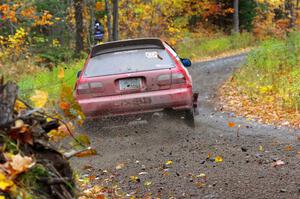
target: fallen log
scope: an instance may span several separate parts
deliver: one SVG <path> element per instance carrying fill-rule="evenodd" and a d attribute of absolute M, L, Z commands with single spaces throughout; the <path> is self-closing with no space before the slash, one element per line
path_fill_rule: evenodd
<path fill-rule="evenodd" d="M 73 177 L 73 173 L 67 158 L 56 149 L 49 141 L 48 132 L 59 127 L 59 120 L 54 119 L 50 121 L 47 120 L 48 116 L 38 109 L 34 109 L 25 102 L 23 104 L 27 108 L 20 113 L 16 108 L 16 101 L 18 98 L 18 88 L 16 84 L 9 82 L 5 84 L 0 79 L 0 166 L 0 175 L 8 182 L 18 188 L 19 182 L 25 179 L 27 172 L 31 172 L 38 168 L 43 170 L 43 176 L 38 176 L 32 180 L 37 182 L 36 188 L 28 187 L 28 193 L 38 198 L 49 198 L 70 199 L 75 198 L 75 185 Z M 0 191 L 9 198 L 16 198 L 18 193 L 7 186 Z M 16 166 L 14 162 L 14 158 L 21 162 Z M 23 187 L 18 192 L 24 191 Z M 7 147 L 9 145 L 18 147 Z M 25 159 L 28 163 L 25 164 Z"/>

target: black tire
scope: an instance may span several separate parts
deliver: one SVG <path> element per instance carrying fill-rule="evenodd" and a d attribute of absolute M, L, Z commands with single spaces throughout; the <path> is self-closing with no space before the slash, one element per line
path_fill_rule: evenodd
<path fill-rule="evenodd" d="M 194 114 L 194 110 L 192 109 L 187 110 L 185 111 L 184 120 L 187 125 L 192 128 L 195 128 L 195 123 Z"/>

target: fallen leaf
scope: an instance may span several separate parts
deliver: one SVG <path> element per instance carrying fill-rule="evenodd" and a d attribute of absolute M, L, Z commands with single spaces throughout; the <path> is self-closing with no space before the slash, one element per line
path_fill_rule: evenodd
<path fill-rule="evenodd" d="M 16 100 L 15 105 L 15 109 L 18 113 L 19 112 L 22 110 L 28 109 L 27 108 L 27 107 L 24 103 L 19 100 Z"/>
<path fill-rule="evenodd" d="M 97 178 L 96 177 L 95 175 L 91 175 L 90 177 L 89 175 L 89 180 L 92 181 L 93 181 Z"/>
<path fill-rule="evenodd" d="M 105 195 L 103 193 L 98 195 L 97 195 L 96 199 L 105 199 Z"/>
<path fill-rule="evenodd" d="M 289 151 L 293 150 L 293 147 L 291 145 L 287 145 L 287 147 L 286 145 L 284 149 L 285 151 Z"/>
<path fill-rule="evenodd" d="M 123 163 L 121 163 L 116 166 L 116 170 L 120 170 L 124 168 L 125 166 L 125 164 Z"/>
<path fill-rule="evenodd" d="M 205 186 L 205 183 L 200 182 L 196 182 L 195 185 L 199 188 L 201 188 Z"/>
<path fill-rule="evenodd" d="M 39 90 L 35 90 L 35 94 L 34 95 L 30 97 L 30 100 L 35 104 L 33 105 L 37 108 L 43 108 L 47 102 L 48 100 L 48 93 L 44 91 Z"/>
<path fill-rule="evenodd" d="M 300 134 L 297 138 L 298 141 L 300 141 Z"/>
<path fill-rule="evenodd" d="M 140 179 L 136 176 L 130 176 L 130 180 L 133 182 L 140 182 Z"/>
<path fill-rule="evenodd" d="M 153 183 L 150 181 L 145 181 L 144 184 L 144 186 L 149 186 Z"/>
<path fill-rule="evenodd" d="M 59 107 L 63 110 L 69 110 L 70 108 L 70 104 L 66 102 L 60 102 Z"/>
<path fill-rule="evenodd" d="M 14 186 L 14 182 L 6 177 L 1 171 L 0 173 L 0 190 L 4 191 L 8 191 L 9 189 L 10 188 Z"/>
<path fill-rule="evenodd" d="M 202 177 L 206 177 L 206 175 L 207 174 L 201 173 L 195 177 L 201 178 Z"/>
<path fill-rule="evenodd" d="M 259 151 L 263 151 L 264 149 L 262 145 L 259 146 Z"/>
<path fill-rule="evenodd" d="M 231 128 L 235 127 L 235 123 L 233 122 L 228 122 L 228 126 Z"/>
<path fill-rule="evenodd" d="M 215 162 L 219 163 L 217 162 L 223 162 L 223 158 L 220 156 L 216 156 L 215 158 Z"/>
<path fill-rule="evenodd" d="M 81 157 L 79 158 L 90 156 L 97 155 L 97 151 L 94 149 L 89 149 L 84 151 L 79 153 L 78 153 L 74 156 L 79 157 Z"/>
<path fill-rule="evenodd" d="M 49 136 L 51 140 L 56 141 L 62 140 L 64 138 L 70 135 L 67 131 L 60 131 L 53 129 L 55 130 L 51 130 L 47 135 Z"/>
<path fill-rule="evenodd" d="M 61 67 L 58 69 L 58 77 L 59 79 L 63 79 L 65 75 L 64 69 Z"/>
<path fill-rule="evenodd" d="M 139 175 L 147 175 L 149 173 L 147 172 L 140 172 Z"/>
<path fill-rule="evenodd" d="M 300 151 L 297 151 L 297 154 L 300 155 Z"/>
<path fill-rule="evenodd" d="M 15 126 L 11 128 L 11 132 L 10 130 L 9 135 L 12 139 L 20 141 L 27 144 L 33 145 L 33 137 L 29 127 L 29 125 L 25 124 L 22 120 L 18 120 L 15 122 Z"/>
<path fill-rule="evenodd" d="M 15 126 L 12 128 L 22 128 L 20 127 L 24 126 L 24 121 L 19 119 L 20 120 L 16 120 L 15 122 Z"/>
<path fill-rule="evenodd" d="M 273 168 L 274 167 L 281 166 L 285 164 L 282 160 L 277 160 L 276 162 L 272 163 Z"/>
<path fill-rule="evenodd" d="M 21 173 L 26 171 L 34 165 L 33 159 L 30 157 L 24 156 L 24 157 L 19 154 L 15 155 L 14 155 L 11 160 L 10 164 L 13 170 L 14 169 L 17 173 Z"/>
<path fill-rule="evenodd" d="M 207 159 L 210 159 L 212 155 L 213 154 L 209 153 L 208 152 Z"/>
<path fill-rule="evenodd" d="M 91 143 L 88 136 L 85 134 L 80 134 L 74 137 L 78 140 L 76 141 L 78 141 L 83 144 L 87 146 L 90 146 Z"/>
<path fill-rule="evenodd" d="M 169 165 L 173 164 L 173 161 L 172 160 L 168 160 L 165 164 L 165 165 Z"/>

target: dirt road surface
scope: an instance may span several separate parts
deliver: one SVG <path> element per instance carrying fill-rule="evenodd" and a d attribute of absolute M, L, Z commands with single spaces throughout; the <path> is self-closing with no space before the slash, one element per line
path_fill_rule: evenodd
<path fill-rule="evenodd" d="M 197 126 L 194 130 L 189 128 L 181 120 L 160 119 L 154 124 L 141 123 L 136 125 L 116 125 L 109 128 L 102 128 L 100 123 L 89 123 L 81 130 L 89 134 L 93 146 L 98 151 L 98 155 L 80 159 L 72 159 L 72 165 L 83 175 L 96 175 L 96 183 L 109 186 L 115 185 L 127 194 L 128 199 L 132 195 L 139 197 L 150 196 L 150 198 L 241 198 L 300 198 L 300 141 L 296 139 L 300 134 L 297 130 L 264 125 L 242 118 L 235 118 L 233 113 L 223 113 L 217 110 L 218 105 L 215 99 L 217 89 L 245 59 L 245 55 L 238 56 L 201 63 L 195 63 L 190 70 L 193 77 L 194 87 L 200 94 L 200 115 L 196 117 Z M 235 127 L 230 128 L 227 122 L 234 122 Z"/>

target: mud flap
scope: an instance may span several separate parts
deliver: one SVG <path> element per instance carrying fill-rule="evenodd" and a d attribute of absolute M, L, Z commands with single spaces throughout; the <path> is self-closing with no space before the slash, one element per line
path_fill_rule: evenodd
<path fill-rule="evenodd" d="M 200 93 L 194 93 L 193 96 L 193 103 L 194 115 L 199 115 L 199 108 L 198 110 L 199 104 L 198 100 L 199 94 Z"/>

